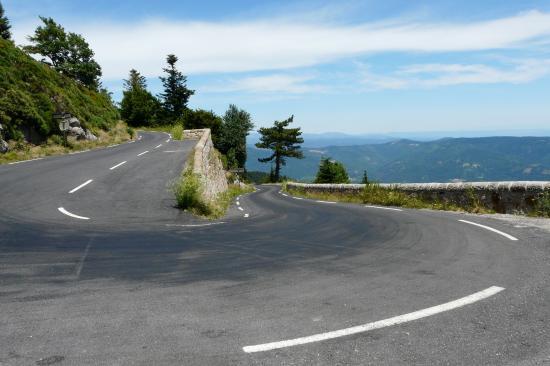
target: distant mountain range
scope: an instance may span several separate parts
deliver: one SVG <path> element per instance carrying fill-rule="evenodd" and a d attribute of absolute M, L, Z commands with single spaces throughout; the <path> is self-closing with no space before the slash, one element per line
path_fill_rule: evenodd
<path fill-rule="evenodd" d="M 433 131 L 411 132 L 398 132 L 382 134 L 349 134 L 338 132 L 312 133 L 303 133 L 304 142 L 303 147 L 347 146 L 384 143 L 404 139 L 408 139 L 418 141 L 432 141 L 444 138 L 457 138 L 461 137 L 468 138 L 482 137 L 503 136 L 512 136 L 519 137 L 523 136 L 540 137 L 545 137 L 550 136 L 550 130 L 534 129 L 524 129 L 520 130 L 486 131 Z M 249 145 L 254 145 L 259 139 L 259 134 L 254 132 L 249 135 L 247 140 Z"/>
<path fill-rule="evenodd" d="M 352 180 L 359 181 L 366 169 L 371 180 L 382 182 L 448 182 L 460 180 L 467 181 L 520 180 L 550 180 L 550 137 L 482 137 L 480 138 L 445 138 L 433 141 L 419 141 L 404 139 L 381 142 L 380 139 L 370 143 L 351 146 L 326 146 L 333 140 L 327 139 L 327 145 L 313 148 L 308 144 L 304 144 L 304 160 L 289 159 L 282 173 L 297 180 L 310 182 L 314 179 L 321 157 L 330 157 L 341 162 L 345 165 Z M 257 158 L 269 156 L 269 152 L 249 145 L 247 170 L 269 172 L 270 166 L 258 162 Z"/>

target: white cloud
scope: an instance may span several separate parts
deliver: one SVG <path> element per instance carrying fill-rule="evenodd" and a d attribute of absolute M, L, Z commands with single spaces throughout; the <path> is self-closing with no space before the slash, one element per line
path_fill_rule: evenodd
<path fill-rule="evenodd" d="M 204 86 L 200 89 L 205 92 L 233 92 L 238 91 L 254 93 L 283 93 L 300 94 L 314 92 L 323 92 L 325 89 L 322 85 L 308 83 L 315 77 L 311 75 L 301 76 L 282 74 L 274 74 L 261 76 L 247 77 L 240 79 L 232 79 L 222 84 Z"/>
<path fill-rule="evenodd" d="M 464 84 L 484 84 L 507 83 L 517 84 L 530 82 L 550 74 L 550 59 L 537 60 L 533 59 L 515 61 L 512 65 L 498 65 L 500 66 L 477 64 L 426 64 L 405 66 L 388 75 L 373 74 L 367 66 L 360 66 L 361 81 L 368 89 L 394 89 L 427 88 Z"/>
<path fill-rule="evenodd" d="M 266 19 L 255 21 L 213 22 L 180 22 L 156 20 L 127 24 L 100 23 L 88 24 L 64 24 L 67 29 L 83 34 L 93 47 L 107 79 L 119 79 L 126 76 L 129 68 L 136 68 L 147 76 L 157 76 L 164 64 L 164 55 L 174 53 L 181 58 L 182 68 L 188 73 L 235 72 L 267 70 L 278 70 L 316 65 L 321 63 L 368 54 L 393 51 L 406 52 L 446 52 L 503 49 L 525 47 L 531 42 L 537 42 L 550 37 L 550 13 L 531 11 L 506 18 L 470 23 L 418 23 L 408 22 L 366 23 L 358 25 L 340 25 L 303 22 L 296 20 Z M 31 33 L 33 28 L 19 28 L 16 40 L 23 44 L 26 40 L 20 35 Z"/>

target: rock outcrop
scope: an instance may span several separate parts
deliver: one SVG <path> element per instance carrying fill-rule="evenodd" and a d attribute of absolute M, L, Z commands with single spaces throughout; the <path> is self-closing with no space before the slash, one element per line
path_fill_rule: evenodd
<path fill-rule="evenodd" d="M 7 142 L 0 138 L 0 153 L 7 153 L 9 150 L 9 144 L 8 146 Z"/>

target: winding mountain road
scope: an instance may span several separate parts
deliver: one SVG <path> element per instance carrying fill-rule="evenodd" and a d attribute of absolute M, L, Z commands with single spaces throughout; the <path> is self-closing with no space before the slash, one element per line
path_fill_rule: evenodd
<path fill-rule="evenodd" d="M 172 140 L 164 133 L 142 133 L 139 141 L 103 149 L 0 167 L 0 365 L 413 365 L 529 365 L 550 363 L 550 235 L 543 230 L 465 214 L 421 210 L 395 209 L 298 199 L 281 193 L 278 186 L 258 186 L 256 192 L 239 198 L 222 221 L 202 221 L 176 209 L 168 183 L 177 177 L 195 142 Z"/>

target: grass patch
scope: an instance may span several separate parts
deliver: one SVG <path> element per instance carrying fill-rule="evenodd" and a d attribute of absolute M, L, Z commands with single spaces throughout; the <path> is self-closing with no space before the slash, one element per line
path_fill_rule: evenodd
<path fill-rule="evenodd" d="M 295 188 L 289 189 L 286 184 L 283 184 L 283 189 L 292 195 L 298 196 L 311 199 L 344 202 L 351 203 L 401 207 L 418 209 L 422 208 L 439 210 L 457 211 L 479 213 L 491 213 L 494 212 L 481 206 L 478 199 L 473 195 L 469 200 L 469 204 L 460 206 L 452 202 L 442 201 L 428 201 L 416 196 L 396 189 L 383 187 L 376 183 L 372 183 L 366 185 L 362 192 L 355 194 L 350 193 L 320 192 L 311 192 L 307 191 L 303 188 Z"/>
<path fill-rule="evenodd" d="M 229 185 L 228 190 L 219 194 L 216 198 L 211 201 L 207 201 L 203 198 L 202 183 L 200 177 L 192 172 L 192 169 L 188 167 L 182 174 L 179 180 L 172 185 L 172 189 L 176 198 L 178 208 L 188 211 L 196 215 L 209 219 L 217 219 L 224 216 L 234 198 L 242 194 L 255 191 L 253 186 Z"/>
<path fill-rule="evenodd" d="M 64 146 L 62 137 L 55 135 L 51 136 L 44 144 L 36 145 L 19 141 L 9 141 L 10 151 L 4 154 L 0 154 L 0 164 L 49 156 L 60 155 L 85 150 L 108 146 L 113 144 L 117 144 L 132 140 L 134 130 L 130 128 L 123 122 L 119 121 L 114 127 L 107 131 L 100 129 L 92 131 L 99 139 L 95 141 L 85 141 L 87 140 L 73 141 L 69 140 L 67 146 Z"/>
<path fill-rule="evenodd" d="M 176 140 L 182 140 L 183 134 L 183 127 L 181 124 L 177 124 L 173 126 L 170 133 L 171 133 L 173 139 Z"/>

